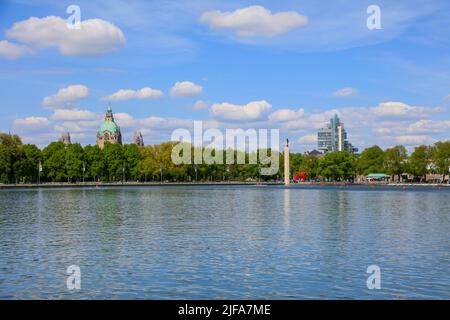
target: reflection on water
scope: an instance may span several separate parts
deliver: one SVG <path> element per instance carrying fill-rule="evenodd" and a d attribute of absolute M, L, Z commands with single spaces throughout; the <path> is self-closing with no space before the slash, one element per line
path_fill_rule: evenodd
<path fill-rule="evenodd" d="M 287 229 L 290 225 L 290 194 L 291 190 L 287 188 L 283 190 L 284 196 L 284 201 L 283 205 L 284 213 L 284 223 Z"/>
<path fill-rule="evenodd" d="M 449 192 L 436 190 L 390 191 L 337 188 L 234 187 L 230 186 L 196 187 L 151 187 L 133 188 L 29 190 L 0 191 L 0 298 L 63 298 L 218 299 L 261 299 L 348 298 L 376 299 L 395 298 L 450 298 L 450 211 Z M 66 267 L 78 264 L 81 268 L 81 291 L 66 290 Z M 373 291 L 366 288 L 367 267 L 374 264 L 380 266 L 382 275 L 382 289 Z"/>

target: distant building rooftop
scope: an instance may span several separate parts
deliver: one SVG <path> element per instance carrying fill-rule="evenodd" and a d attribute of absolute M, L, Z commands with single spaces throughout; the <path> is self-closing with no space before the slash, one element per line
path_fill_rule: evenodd
<path fill-rule="evenodd" d="M 305 151 L 304 153 L 305 155 L 309 155 L 318 157 L 323 155 L 323 153 L 315 149 L 311 151 Z"/>

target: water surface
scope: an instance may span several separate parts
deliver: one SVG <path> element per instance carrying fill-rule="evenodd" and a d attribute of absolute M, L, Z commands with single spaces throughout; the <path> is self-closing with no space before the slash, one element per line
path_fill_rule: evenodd
<path fill-rule="evenodd" d="M 87 189 L 0 190 L 0 299 L 91 299 L 315 299 L 418 299 L 450 299 L 450 190 L 415 189 L 409 190 L 393 190 L 358 188 L 298 188 L 235 186 L 156 186 Z M 81 269 L 81 291 L 71 291 L 66 288 L 66 267 L 77 264 Z M 366 268 L 374 264 L 381 268 L 381 290 L 368 290 Z"/>

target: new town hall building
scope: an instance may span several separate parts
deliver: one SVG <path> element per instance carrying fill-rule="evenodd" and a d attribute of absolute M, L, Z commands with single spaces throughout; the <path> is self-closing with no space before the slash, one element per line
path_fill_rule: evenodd
<path fill-rule="evenodd" d="M 97 132 L 97 146 L 101 149 L 103 149 L 106 143 L 117 144 L 122 144 L 122 134 L 119 126 L 115 122 L 113 113 L 111 107 L 108 107 L 104 120 Z M 139 147 L 143 147 L 144 145 L 143 137 L 141 131 L 134 134 L 133 143 L 139 146 Z"/>
<path fill-rule="evenodd" d="M 122 136 L 120 128 L 115 122 L 113 113 L 111 107 L 109 107 L 106 113 L 105 118 L 102 124 L 97 132 L 97 137 L 96 141 L 97 145 L 100 149 L 103 149 L 106 143 L 117 144 L 122 144 Z"/>
<path fill-rule="evenodd" d="M 96 144 L 100 149 L 104 149 L 106 143 L 117 144 L 122 144 L 122 134 L 120 128 L 115 121 L 112 109 L 109 107 L 106 112 L 104 120 L 99 128 L 97 132 L 96 139 Z M 134 134 L 133 143 L 143 148 L 144 144 L 143 137 L 141 131 Z M 60 141 L 67 145 L 72 143 L 71 142 L 70 134 L 68 132 L 61 135 Z"/>

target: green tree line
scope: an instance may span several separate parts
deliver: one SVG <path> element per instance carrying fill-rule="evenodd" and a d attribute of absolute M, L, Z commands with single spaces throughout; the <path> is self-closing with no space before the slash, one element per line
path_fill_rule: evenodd
<path fill-rule="evenodd" d="M 92 182 L 145 181 L 215 181 L 280 180 L 283 175 L 283 154 L 278 154 L 280 167 L 278 172 L 272 176 L 260 175 L 261 164 L 249 164 L 249 159 L 258 155 L 261 150 L 253 153 L 233 152 L 234 159 L 245 158 L 245 164 L 226 164 L 226 152 L 223 152 L 223 164 L 186 164 L 176 165 L 172 162 L 171 155 L 175 142 L 167 142 L 141 148 L 133 144 L 120 145 L 106 144 L 103 150 L 91 145 L 83 146 L 77 143 L 65 145 L 61 142 L 52 142 L 42 150 L 32 144 L 23 144 L 18 135 L 0 134 L 0 183 L 36 183 L 39 178 L 41 182 L 75 182 L 88 181 Z M 384 173 L 393 176 L 399 176 L 405 173 L 413 175 L 416 181 L 420 181 L 429 173 L 441 174 L 444 181 L 450 165 L 450 141 L 438 142 L 431 146 L 422 145 L 415 148 L 410 156 L 404 146 L 397 146 L 384 150 L 377 146 L 368 147 L 359 155 L 350 154 L 344 151 L 327 153 L 323 156 L 296 153 L 290 154 L 290 167 L 291 177 L 298 171 L 305 171 L 308 180 L 351 181 L 358 175 L 366 175 L 370 173 Z M 217 150 L 209 150 L 213 156 Z M 196 148 L 192 147 L 192 158 Z M 38 171 L 41 162 L 42 172 Z"/>
<path fill-rule="evenodd" d="M 375 145 L 366 149 L 359 155 L 351 154 L 345 151 L 339 152 L 330 152 L 321 157 L 310 155 L 297 154 L 291 155 L 291 166 L 295 170 L 303 170 L 307 173 L 308 178 L 313 180 L 317 179 L 331 181 L 351 181 L 358 175 L 367 175 L 371 173 L 383 173 L 399 179 L 402 174 L 409 174 L 413 176 L 413 180 L 417 182 L 424 181 L 426 174 L 435 174 L 442 175 L 442 181 L 445 181 L 445 176 L 449 174 L 450 160 L 450 141 L 438 142 L 430 146 L 422 145 L 415 147 L 413 152 L 409 155 L 406 148 L 400 145 L 384 150 Z"/>

